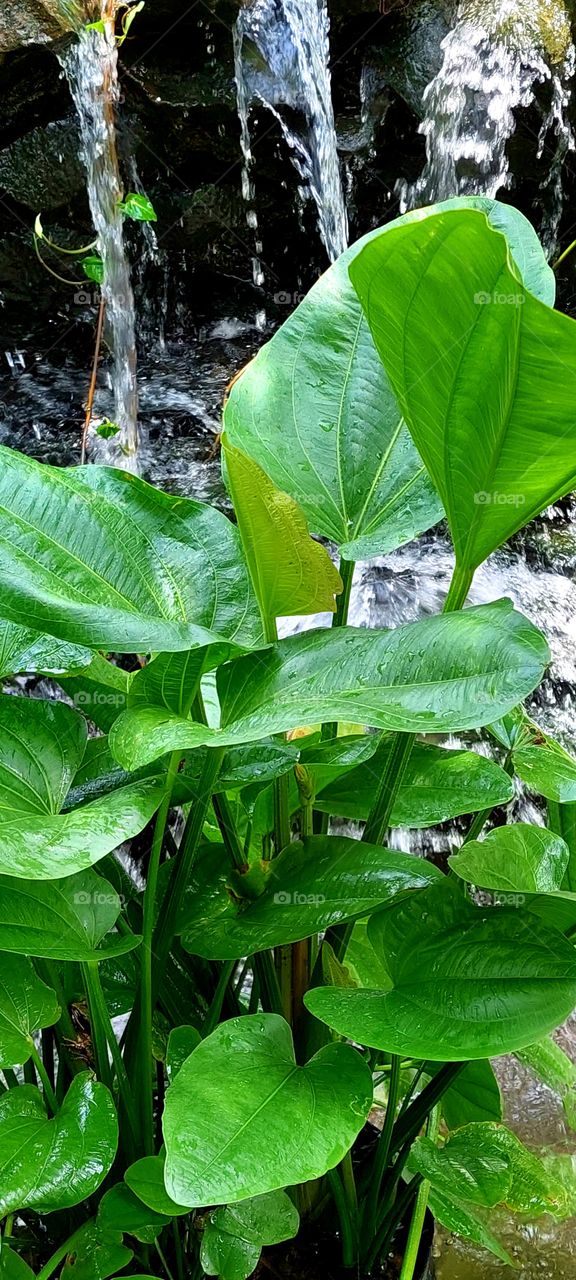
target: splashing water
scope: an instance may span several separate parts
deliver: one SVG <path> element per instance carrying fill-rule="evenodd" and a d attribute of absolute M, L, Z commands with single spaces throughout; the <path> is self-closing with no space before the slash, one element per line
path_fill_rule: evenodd
<path fill-rule="evenodd" d="M 123 217 L 118 207 L 122 192 L 116 149 L 114 107 L 118 99 L 117 50 L 113 32 L 106 27 L 105 32 L 83 30 L 75 41 L 59 54 L 79 117 L 82 143 L 82 153 L 87 175 L 88 199 L 104 269 L 102 292 L 105 301 L 108 339 L 113 355 L 114 416 L 120 432 L 106 443 L 95 436 L 97 461 L 111 462 L 130 470 L 136 470 L 138 442 L 138 405 L 136 369 L 135 313 L 129 266 L 123 239 Z"/>
<path fill-rule="evenodd" d="M 245 195 L 251 201 L 254 194 L 250 187 L 251 148 L 248 124 L 248 109 L 251 101 L 259 101 L 277 118 L 304 187 L 312 196 L 317 206 L 320 235 L 331 262 L 346 248 L 348 236 L 347 215 L 342 189 L 334 123 L 329 65 L 329 23 L 325 0 L 256 0 L 240 10 L 235 32 L 236 80 L 247 188 Z"/>
<path fill-rule="evenodd" d="M 550 249 L 560 220 L 562 205 L 561 169 L 565 154 L 575 144 L 567 118 L 568 95 L 567 82 L 573 70 L 574 49 L 570 41 L 568 23 L 560 29 L 565 16 L 561 3 L 555 6 L 556 26 L 552 28 L 547 0 L 482 0 L 481 4 L 468 2 L 459 4 L 454 25 L 442 42 L 443 58 L 441 68 L 424 92 L 425 117 L 419 129 L 426 139 L 426 163 L 421 177 L 413 185 L 399 185 L 403 209 L 448 198 L 457 194 L 494 196 L 510 184 L 507 144 L 515 128 L 514 110 L 532 104 L 535 86 L 551 80 L 552 103 L 543 123 L 539 142 L 541 152 L 551 145 L 550 138 L 555 136 L 549 182 L 551 211 L 546 236 Z"/>

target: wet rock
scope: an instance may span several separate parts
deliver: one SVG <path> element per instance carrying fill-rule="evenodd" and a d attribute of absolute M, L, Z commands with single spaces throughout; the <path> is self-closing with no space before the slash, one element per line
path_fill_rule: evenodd
<path fill-rule="evenodd" d="M 2 9 L 0 15 L 0 51 L 7 51 L 29 43 L 43 43 L 59 39 L 66 32 L 77 28 L 87 19 L 89 6 L 76 0 L 18 0 L 2 0 Z"/>
<path fill-rule="evenodd" d="M 11 145 L 0 152 L 0 186 L 18 201 L 36 211 L 56 208 L 67 203 L 84 187 L 84 173 L 78 153 L 79 144 L 77 123 L 72 119 L 53 122 L 33 130 L 14 141 Z"/>

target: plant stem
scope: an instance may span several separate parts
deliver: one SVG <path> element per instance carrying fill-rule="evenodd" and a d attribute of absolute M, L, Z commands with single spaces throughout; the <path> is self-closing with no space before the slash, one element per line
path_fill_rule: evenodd
<path fill-rule="evenodd" d="M 373 844 L 381 844 L 385 839 L 396 796 L 410 759 L 415 739 L 413 734 L 398 733 L 394 735 L 391 752 L 380 780 L 374 802 L 370 811 L 362 837 L 363 841 Z"/>
<path fill-rule="evenodd" d="M 277 973 L 272 954 L 270 951 L 258 953 L 254 956 L 254 966 L 259 978 L 262 995 L 269 1007 L 269 1011 L 282 1015 L 284 1011 L 282 999 Z"/>
<path fill-rule="evenodd" d="M 342 1262 L 345 1269 L 353 1266 L 356 1260 L 357 1250 L 357 1244 L 347 1198 L 338 1169 L 330 1169 L 327 1174 L 327 1179 L 338 1215 L 340 1226 L 342 1245 Z"/>
<path fill-rule="evenodd" d="M 393 1131 L 390 1149 L 391 1156 L 397 1153 L 418 1134 L 427 1117 L 446 1091 L 454 1082 L 466 1065 L 464 1061 L 445 1064 L 430 1081 L 396 1124 Z"/>
<path fill-rule="evenodd" d="M 89 961 L 81 966 L 91 1014 L 97 1018 L 103 1030 L 112 1059 L 119 1091 L 129 1128 L 132 1151 L 136 1151 L 138 1127 L 132 1090 L 119 1044 L 113 1029 L 100 978 L 98 961 Z"/>
<path fill-rule="evenodd" d="M 552 270 L 556 270 L 558 267 L 566 258 L 576 247 L 576 240 L 573 240 L 569 245 L 554 261 L 551 265 Z"/>
<path fill-rule="evenodd" d="M 332 618 L 332 627 L 342 627 L 347 625 L 351 591 L 356 561 L 341 559 L 339 563 L 339 571 L 343 584 L 343 590 L 336 600 L 336 610 Z M 338 722 L 328 722 L 322 726 L 321 740 L 328 740 L 336 738 L 338 734 Z M 320 824 L 324 833 L 328 830 L 329 814 L 320 814 Z"/>
<path fill-rule="evenodd" d="M 397 1054 L 391 1057 L 391 1068 L 387 1104 L 384 1123 L 377 1145 L 371 1171 L 370 1182 L 363 1215 L 363 1233 L 368 1247 L 372 1244 L 375 1235 L 378 1207 L 383 1179 L 387 1166 L 393 1129 L 395 1121 L 400 1087 L 401 1059 Z"/>
<path fill-rule="evenodd" d="M 167 891 L 162 906 L 162 913 L 153 936 L 152 947 L 154 966 L 152 977 L 152 995 L 154 1002 L 164 973 L 169 952 L 175 933 L 179 907 L 187 885 L 211 799 L 213 787 L 222 763 L 225 748 L 209 748 L 198 788 L 197 798 L 192 804 Z"/>
<path fill-rule="evenodd" d="M 72 1234 L 58 1249 L 51 1257 L 37 1275 L 36 1280 L 48 1280 L 59 1264 L 73 1248 L 79 1238 L 84 1234 L 85 1228 L 85 1224 L 76 1229 Z"/>
<path fill-rule="evenodd" d="M 102 293 L 100 301 L 96 332 L 94 353 L 89 387 L 85 409 L 85 417 L 81 440 L 81 465 L 85 465 L 86 459 L 88 434 L 90 428 L 96 385 L 106 306 L 104 295 Z"/>
<path fill-rule="evenodd" d="M 366 1266 L 370 1272 L 378 1259 L 388 1250 L 398 1226 L 417 1192 L 422 1180 L 421 1175 L 417 1174 L 406 1186 L 390 1207 L 380 1226 L 372 1248 L 368 1256 Z"/>
<path fill-rule="evenodd" d="M 215 993 L 202 1028 L 202 1033 L 205 1038 L 214 1030 L 218 1023 L 220 1017 L 225 996 L 228 985 L 233 976 L 237 961 L 235 960 L 223 961 Z"/>
<path fill-rule="evenodd" d="M 238 838 L 229 802 L 227 796 L 223 793 L 212 795 L 212 803 L 224 845 L 234 867 L 241 870 L 246 866 L 247 858 Z"/>
<path fill-rule="evenodd" d="M 154 1154 L 153 1092 L 151 1081 L 153 1008 L 155 1003 L 153 992 L 153 952 L 152 947 L 156 910 L 156 903 L 160 862 L 173 788 L 182 755 L 174 751 L 170 757 L 166 778 L 164 794 L 156 817 L 143 904 L 143 934 L 140 952 L 141 964 L 139 1010 L 140 1021 L 139 1036 L 140 1069 L 138 1073 L 139 1079 L 139 1105 L 142 1130 L 142 1142 L 145 1156 Z"/>
<path fill-rule="evenodd" d="M 31 1057 L 38 1075 L 43 1087 L 44 1097 L 49 1108 L 54 1115 L 58 1112 L 58 1102 L 47 1072 L 41 1057 L 33 1041 L 31 1041 Z"/>
<path fill-rule="evenodd" d="M 444 603 L 442 613 L 457 611 L 463 608 L 473 579 L 473 570 L 464 569 L 456 563 L 453 573 L 448 592 Z"/>
<path fill-rule="evenodd" d="M 96 1070 L 98 1078 L 112 1091 L 113 1081 L 108 1052 L 108 1039 L 105 1025 L 100 1015 L 98 1003 L 94 998 L 93 984 L 88 961 L 80 965 L 86 995 Z"/>
<path fill-rule="evenodd" d="M 414 1207 L 400 1276 L 400 1280 L 413 1280 L 422 1234 L 430 1189 L 430 1181 L 423 1180 L 418 1190 L 416 1201 Z M 433 1142 L 437 1137 L 439 1122 L 439 1109 L 437 1105 L 430 1114 L 427 1129 L 427 1135 Z"/>

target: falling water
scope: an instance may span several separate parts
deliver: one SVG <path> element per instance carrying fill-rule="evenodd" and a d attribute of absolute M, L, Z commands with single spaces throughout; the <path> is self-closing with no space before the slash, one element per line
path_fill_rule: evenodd
<path fill-rule="evenodd" d="M 332 262 L 347 246 L 347 215 L 342 189 L 334 123 L 329 65 L 329 24 L 325 0 L 256 0 L 241 9 L 236 24 L 236 72 L 239 116 L 242 124 L 245 171 L 249 179 L 251 160 L 250 137 L 248 129 L 248 108 L 251 101 L 259 100 L 278 120 L 304 188 L 313 198 L 317 206 L 320 235 Z M 245 194 L 252 200 L 253 193 L 249 188 Z"/>
<path fill-rule="evenodd" d="M 425 117 L 419 129 L 426 139 L 426 163 L 421 177 L 412 185 L 403 184 L 401 194 L 404 208 L 445 199 L 457 194 L 482 194 L 493 198 L 510 183 L 507 144 L 515 128 L 514 110 L 531 105 L 536 84 L 551 81 L 551 106 L 542 126 L 540 148 L 549 147 L 554 137 L 551 175 L 553 214 L 549 216 L 548 240 L 551 247 L 562 209 L 561 166 L 567 150 L 574 144 L 566 113 L 568 97 L 566 83 L 572 71 L 574 53 L 561 5 L 555 6 L 555 26 L 550 25 L 547 0 L 476 0 L 459 3 L 454 25 L 442 42 L 443 60 L 439 71 L 424 92 Z"/>
<path fill-rule="evenodd" d="M 105 444 L 98 439 L 98 460 L 112 461 L 126 469 L 135 470 L 138 444 L 138 404 L 136 370 L 135 313 L 129 266 L 123 239 L 123 218 L 118 206 L 123 195 L 116 150 L 114 107 L 118 99 L 117 52 L 113 31 L 83 30 L 78 38 L 59 54 L 79 117 L 89 202 L 100 254 L 105 265 L 102 292 L 106 307 L 107 338 L 113 354 L 114 414 L 119 433 Z"/>

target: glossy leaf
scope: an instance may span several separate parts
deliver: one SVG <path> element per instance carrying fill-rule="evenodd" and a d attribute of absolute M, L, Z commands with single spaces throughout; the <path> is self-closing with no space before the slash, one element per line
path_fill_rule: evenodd
<path fill-rule="evenodd" d="M 236 906 L 227 891 L 228 869 L 217 846 L 208 846 L 193 873 L 179 922 L 183 944 L 187 950 L 210 959 L 233 958 L 300 940 L 334 925 L 365 915 L 400 893 L 425 887 L 440 876 L 440 871 L 424 860 L 345 837 L 313 836 L 301 842 L 292 843 L 270 862 L 264 864 L 264 891 L 255 900 Z"/>
<path fill-rule="evenodd" d="M 74 1248 L 67 1253 L 59 1280 L 105 1280 L 127 1266 L 133 1258 L 133 1252 L 123 1244 L 121 1231 L 103 1230 L 96 1219 L 91 1219 L 85 1225 L 80 1234 L 75 1237 Z"/>
<path fill-rule="evenodd" d="M 547 829 L 522 823 L 500 827 L 487 834 L 483 840 L 474 840 L 466 843 L 459 854 L 451 856 L 448 861 L 458 876 L 480 887 L 516 893 L 547 893 L 560 889 L 569 858 L 569 850 L 563 839 Z"/>
<path fill-rule="evenodd" d="M 126 1170 L 124 1177 L 128 1186 L 145 1205 L 159 1214 L 171 1217 L 180 1216 L 189 1212 L 189 1208 L 174 1201 L 167 1192 L 164 1177 L 165 1161 L 163 1156 L 149 1156 L 138 1160 Z"/>
<path fill-rule="evenodd" d="M 28 673 L 59 674 L 83 669 L 90 663 L 92 656 L 91 651 L 83 646 L 70 644 L 58 640 L 53 637 L 10 622 L 1 621 L 0 626 L 0 680 L 15 674 Z"/>
<path fill-rule="evenodd" d="M 529 693 L 539 682 L 550 656 L 543 636 L 505 600 L 428 619 L 387 631 L 346 628 L 320 630 L 292 636 L 261 652 L 234 660 L 218 670 L 218 689 L 222 712 L 222 729 L 210 729 L 153 708 L 122 714 L 109 735 L 111 751 L 122 766 L 133 770 L 174 749 L 184 750 L 200 745 L 229 745 L 317 722 L 340 719 L 406 732 L 444 732 L 485 725 Z"/>
<path fill-rule="evenodd" d="M 318 988 L 309 991 L 304 1000 L 309 1010 L 343 1036 L 386 1051 L 434 1061 L 457 1061 L 490 1057 L 523 1047 L 559 1025 L 576 1005 L 576 951 L 562 935 L 544 926 L 530 913 L 507 907 L 480 909 L 465 899 L 457 881 L 445 880 L 371 917 L 368 934 L 377 952 L 382 955 L 394 986 L 389 991 L 367 990 L 352 991 Z"/>
<path fill-rule="evenodd" d="M 514 751 L 513 758 L 515 771 L 532 791 L 558 803 L 572 803 L 576 801 L 576 759 L 551 739 L 546 739 L 543 745 L 523 745 Z"/>
<path fill-rule="evenodd" d="M 33 1050 L 33 1032 L 54 1025 L 60 1016 L 60 1010 L 55 992 L 38 978 L 30 960 L 23 956 L 14 956 L 0 953 L 0 1067 L 12 1068 L 27 1062 Z"/>
<path fill-rule="evenodd" d="M 156 213 L 150 200 L 145 194 L 129 192 L 119 204 L 119 209 L 130 219 L 138 221 L 157 221 Z M 140 4 L 130 11 L 124 24 L 124 36 L 127 30 L 137 11 L 144 6 Z"/>
<path fill-rule="evenodd" d="M 478 1244 L 487 1249 L 502 1261 L 513 1268 L 515 1264 L 514 1260 L 490 1230 L 483 1217 L 479 1215 L 475 1206 L 463 1201 L 456 1201 L 443 1193 L 438 1188 L 432 1187 L 428 1199 L 428 1205 L 436 1221 L 446 1228 L 446 1230 Z"/>
<path fill-rule="evenodd" d="M 262 1246 L 277 1244 L 296 1235 L 299 1224 L 299 1214 L 289 1197 L 283 1190 L 273 1192 L 214 1210 L 209 1216 L 204 1227 L 201 1246 L 201 1263 L 206 1274 L 222 1276 L 222 1280 L 244 1280 L 251 1275 L 257 1264 Z"/>
<path fill-rule="evenodd" d="M 443 1117 L 449 1129 L 456 1129 L 471 1122 L 502 1119 L 502 1100 L 497 1079 L 491 1065 L 487 1060 L 480 1059 L 466 1064 L 454 1082 L 444 1094 L 441 1101 Z M 437 1064 L 437 1070 L 441 1069 L 441 1064 Z"/>
<path fill-rule="evenodd" d="M 167 1091 L 163 1124 L 167 1154 L 165 1176 L 168 1194 L 189 1205 L 226 1204 L 321 1176 L 343 1158 L 366 1120 L 372 1101 L 372 1081 L 369 1069 L 355 1050 L 340 1044 L 327 1045 L 304 1066 L 296 1066 L 289 1024 L 273 1013 L 233 1018 L 207 1037 L 186 1062 Z"/>
<path fill-rule="evenodd" d="M 169 1216 L 159 1214 L 147 1207 L 130 1189 L 125 1183 L 119 1183 L 109 1189 L 102 1198 L 98 1210 L 97 1225 L 103 1232 L 114 1231 L 128 1234 L 143 1243 L 152 1244 L 163 1229 L 171 1220 Z"/>
<path fill-rule="evenodd" d="M 110 935 L 121 910 L 120 898 L 111 884 L 89 868 L 75 875 L 52 881 L 28 880 L 4 875 L 0 876 L 0 951 L 51 959 L 71 961 L 103 960 L 130 950 L 140 941 L 135 935 L 126 936 Z"/>
<path fill-rule="evenodd" d="M 0 695 L 0 872 L 30 879 L 58 879 L 89 866 L 113 850 L 124 840 L 140 832 L 156 810 L 162 795 L 162 784 L 153 779 L 128 785 L 110 795 L 71 812 L 60 812 L 72 780 L 84 753 L 86 738 L 86 722 L 80 714 L 60 702 Z"/>
<path fill-rule="evenodd" d="M 438 1147 L 426 1137 L 419 1137 L 411 1149 L 410 1164 L 447 1195 L 489 1207 L 501 1202 L 517 1212 L 528 1213 L 563 1212 L 566 1202 L 565 1191 L 539 1158 L 526 1148 L 512 1131 L 499 1123 L 469 1124 L 451 1135 L 443 1147 Z"/>
<path fill-rule="evenodd" d="M 173 1078 L 183 1064 L 200 1042 L 201 1038 L 200 1032 L 194 1027 L 189 1025 L 182 1025 L 171 1030 L 168 1039 L 166 1055 L 166 1067 L 169 1078 Z"/>
<path fill-rule="evenodd" d="M 19 1253 L 9 1247 L 8 1243 L 4 1239 L 2 1243 L 2 1247 L 0 1251 L 0 1280 L 34 1280 L 34 1274 L 31 1269 Z"/>
<path fill-rule="evenodd" d="M 334 596 L 342 591 L 342 581 L 325 548 L 311 538 L 304 513 L 292 497 L 277 488 L 258 464 L 231 444 L 224 433 L 223 442 L 226 482 L 233 503 L 254 588 L 264 619 L 336 610 Z"/>
<path fill-rule="evenodd" d="M 507 241 L 479 210 L 458 208 L 396 226 L 369 242 L 350 264 L 350 275 L 408 427 L 445 506 L 458 563 L 466 571 L 471 571 L 523 525 L 575 486 L 574 353 L 576 322 L 551 309 L 528 292 L 511 257 Z"/>
<path fill-rule="evenodd" d="M 81 644 L 122 652 L 179 651 L 222 639 L 243 647 L 259 642 L 261 625 L 236 529 L 219 511 L 193 501 L 164 494 L 130 474 L 102 467 L 64 469 L 49 467 L 2 446 L 0 456 L 0 540 L 2 547 L 0 582 L 3 618 Z"/>
<path fill-rule="evenodd" d="M 27 1208 L 42 1214 L 74 1206 L 92 1194 L 104 1179 L 115 1157 L 118 1137 L 117 1117 L 111 1095 L 104 1085 L 94 1080 L 89 1072 L 75 1076 L 57 1116 L 48 1118 L 40 1092 L 32 1086 L 23 1085 L 2 1095 L 0 1099 L 0 1215 Z"/>
<path fill-rule="evenodd" d="M 507 803 L 514 798 L 513 781 L 496 763 L 474 752 L 462 750 L 448 750 L 417 742 L 414 746 L 406 771 L 399 786 L 389 825 L 418 828 L 431 826 L 460 815 Z M 386 766 L 393 744 L 392 738 L 384 738 L 376 753 L 368 761 L 349 771 L 327 786 L 319 789 L 315 798 L 315 808 L 354 820 L 366 819 L 374 802 L 379 781 Z"/>
<path fill-rule="evenodd" d="M 552 304 L 554 297 L 554 278 L 531 225 L 516 209 L 478 196 L 406 214 L 396 222 L 369 234 L 337 259 L 233 385 L 225 410 L 226 432 L 231 441 L 260 464 L 276 486 L 291 495 L 303 509 L 312 531 L 335 541 L 346 559 L 363 559 L 395 549 L 435 523 L 443 513 L 404 423 L 384 368 L 378 358 L 357 297 L 348 276 L 348 267 L 363 249 L 398 225 L 427 217 L 434 209 L 463 204 L 483 208 L 493 223 L 505 230 L 528 288 Z"/>

